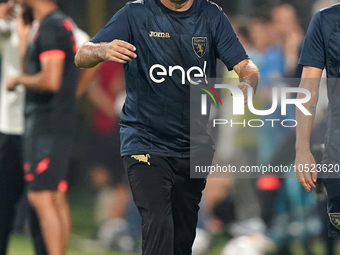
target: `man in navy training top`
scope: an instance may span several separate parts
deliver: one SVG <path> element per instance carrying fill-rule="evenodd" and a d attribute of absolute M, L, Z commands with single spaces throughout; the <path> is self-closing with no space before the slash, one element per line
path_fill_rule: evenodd
<path fill-rule="evenodd" d="M 113 16 L 111 20 L 93 39 L 78 50 L 75 60 L 78 67 L 91 68 L 103 61 L 111 61 L 125 64 L 126 85 L 127 97 L 121 115 L 121 152 L 135 203 L 142 217 L 143 255 L 190 255 L 195 235 L 199 205 L 205 184 L 205 179 L 190 179 L 190 159 L 197 158 L 200 165 L 210 165 L 213 157 L 213 142 L 206 129 L 208 116 L 201 116 L 194 120 L 199 133 L 190 138 L 190 84 L 204 83 L 207 77 L 212 78 L 216 77 L 216 58 L 221 59 L 230 70 L 234 69 L 240 77 L 240 88 L 246 96 L 249 87 L 256 88 L 259 75 L 257 67 L 249 59 L 233 30 L 227 17 L 219 6 L 206 0 L 146 0 L 129 3 Z"/>
<path fill-rule="evenodd" d="M 296 174 L 298 179 L 306 190 L 309 192 L 314 188 L 317 177 L 317 172 L 323 172 L 324 183 L 326 187 L 328 198 L 329 230 L 329 237 L 336 237 L 340 236 L 340 188 L 339 169 L 340 159 L 339 155 L 340 143 L 340 84 L 339 80 L 340 76 L 340 60 L 339 56 L 340 52 L 340 3 L 317 12 L 310 24 L 303 47 L 299 64 L 303 66 L 303 72 L 300 87 L 311 91 L 311 100 L 303 106 L 309 109 L 311 116 L 306 116 L 297 109 L 296 118 L 298 122 L 297 130 L 296 153 Z M 316 163 L 310 149 L 310 137 L 317 105 L 320 82 L 324 68 L 327 73 L 327 86 L 329 102 L 326 137 L 325 142 L 325 151 L 321 165 L 315 167 Z M 303 164 L 304 167 L 303 172 L 301 167 Z M 302 94 L 297 97 L 304 97 Z"/>

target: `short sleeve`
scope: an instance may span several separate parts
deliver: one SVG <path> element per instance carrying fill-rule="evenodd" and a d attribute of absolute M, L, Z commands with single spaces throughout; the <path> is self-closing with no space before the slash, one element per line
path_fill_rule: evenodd
<path fill-rule="evenodd" d="M 107 24 L 91 39 L 91 42 L 96 43 L 106 42 L 110 42 L 116 39 L 122 40 L 128 42 L 130 41 L 130 29 L 128 19 L 127 11 L 127 7 L 125 6 L 117 12 Z"/>
<path fill-rule="evenodd" d="M 324 69 L 325 65 L 325 59 L 324 42 L 322 33 L 321 20 L 321 14 L 319 11 L 313 18 L 309 26 L 303 45 L 299 62 L 300 65 L 305 66 L 309 66 L 321 69 Z"/>
<path fill-rule="evenodd" d="M 231 70 L 241 61 L 249 58 L 246 52 L 233 29 L 229 20 L 225 13 L 223 11 L 219 11 L 218 16 L 215 20 L 214 25 L 215 29 L 213 31 L 214 40 L 218 55 L 218 58 L 222 60 L 229 70 Z"/>
<path fill-rule="evenodd" d="M 48 57 L 52 57 L 65 58 L 66 56 L 66 47 L 67 47 L 66 43 L 70 40 L 68 35 L 66 29 L 63 29 L 63 27 L 59 27 L 56 25 L 45 25 L 47 26 L 42 26 L 42 27 L 39 31 L 39 36 L 40 56 L 40 60 L 44 59 Z"/>

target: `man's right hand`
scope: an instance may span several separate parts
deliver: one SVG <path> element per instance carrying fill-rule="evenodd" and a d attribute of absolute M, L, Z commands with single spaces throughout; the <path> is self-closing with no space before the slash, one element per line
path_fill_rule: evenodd
<path fill-rule="evenodd" d="M 306 149 L 301 151 L 297 151 L 296 155 L 295 166 L 295 170 L 296 176 L 298 180 L 303 186 L 307 192 L 310 192 L 312 188 L 316 188 L 315 184 L 317 180 L 317 167 L 316 162 L 310 150 Z"/>
<path fill-rule="evenodd" d="M 113 62 L 124 64 L 131 61 L 137 57 L 135 53 L 136 49 L 133 45 L 124 41 L 119 40 L 115 40 L 106 45 L 106 49 L 102 52 L 105 54 L 101 57 L 106 61 Z"/>

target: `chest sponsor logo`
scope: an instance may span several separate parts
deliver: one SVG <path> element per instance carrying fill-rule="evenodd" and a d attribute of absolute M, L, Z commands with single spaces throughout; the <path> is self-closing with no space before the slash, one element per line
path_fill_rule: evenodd
<path fill-rule="evenodd" d="M 171 38 L 170 33 L 158 32 L 150 31 L 149 37 L 150 35 L 150 37 L 163 38 Z"/>
<path fill-rule="evenodd" d="M 204 61 L 203 68 L 202 68 L 198 66 L 193 66 L 187 70 L 185 70 L 182 66 L 178 66 L 180 65 L 166 67 L 162 65 L 158 64 L 153 65 L 150 69 L 149 72 L 149 76 L 153 82 L 160 84 L 166 81 L 166 77 L 172 77 L 174 74 L 174 72 L 178 72 L 179 75 L 180 73 L 181 80 L 181 84 L 185 86 L 187 80 L 190 84 L 197 85 L 203 82 L 201 79 L 197 80 L 192 80 L 196 78 L 204 78 L 204 80 L 207 84 L 206 67 L 207 69 L 207 61 Z"/>
<path fill-rule="evenodd" d="M 205 55 L 207 47 L 207 38 L 205 37 L 193 37 L 192 40 L 192 44 L 195 54 L 200 58 L 201 58 Z"/>

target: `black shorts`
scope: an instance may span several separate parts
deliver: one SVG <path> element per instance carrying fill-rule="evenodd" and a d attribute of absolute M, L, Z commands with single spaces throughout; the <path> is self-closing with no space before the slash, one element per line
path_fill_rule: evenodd
<path fill-rule="evenodd" d="M 66 192 L 68 188 L 67 175 L 68 177 L 68 169 L 71 152 L 72 143 L 72 139 L 59 139 L 49 136 L 41 135 L 31 136 L 25 135 L 23 140 L 24 146 L 23 145 L 24 153 L 24 164 L 25 180 L 27 183 L 28 190 L 35 191 L 42 191 L 42 190 Z"/>
<path fill-rule="evenodd" d="M 122 184 L 127 185 L 127 180 L 124 168 L 122 159 L 120 155 L 120 138 L 119 133 L 105 134 L 98 134 L 94 132 L 91 135 L 89 153 L 89 164 L 92 169 L 96 167 L 101 167 L 105 169 L 108 173 L 110 177 L 110 185 L 115 186 Z"/>
<path fill-rule="evenodd" d="M 326 186 L 328 202 L 328 210 L 329 220 L 328 233 L 329 237 L 339 237 L 340 235 L 340 178 L 328 178 L 324 180 L 325 187 Z"/>

